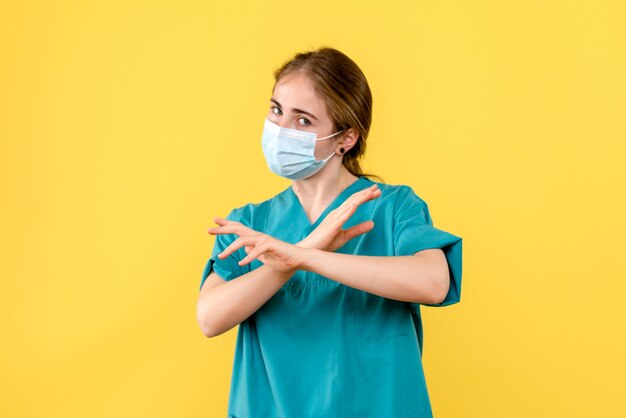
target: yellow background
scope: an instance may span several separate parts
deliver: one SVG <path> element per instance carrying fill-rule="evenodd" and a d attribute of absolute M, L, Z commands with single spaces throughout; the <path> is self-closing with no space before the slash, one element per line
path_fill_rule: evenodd
<path fill-rule="evenodd" d="M 271 72 L 295 52 L 324 45 L 336 47 L 355 59 L 368 78 L 374 97 L 374 117 L 364 168 L 395 184 L 409 184 L 429 205 L 435 226 L 464 238 L 462 303 L 444 308 L 423 308 L 425 332 L 424 365 L 434 413 L 437 418 L 536 417 L 621 417 L 626 409 L 624 398 L 626 314 L 624 307 L 625 275 L 626 8 L 624 1 L 436 1 L 395 2 L 331 1 L 302 2 L 0 1 L 0 63 L 1 310 L 0 417 L 225 417 L 236 329 L 213 339 L 204 338 L 196 322 L 196 300 L 201 274 L 215 238 L 206 233 L 214 216 L 225 216 L 232 207 L 268 199 L 291 184 L 267 170 L 259 141 L 273 81 Z"/>

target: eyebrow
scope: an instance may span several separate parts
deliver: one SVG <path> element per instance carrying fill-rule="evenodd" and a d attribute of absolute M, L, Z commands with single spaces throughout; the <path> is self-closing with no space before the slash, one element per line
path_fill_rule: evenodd
<path fill-rule="evenodd" d="M 293 108 L 292 110 L 295 112 L 305 114 L 318 121 L 317 117 L 312 114 L 311 113 L 301 109 Z M 272 98 L 269 100 L 277 105 L 282 108 L 282 105 L 276 100 Z"/>

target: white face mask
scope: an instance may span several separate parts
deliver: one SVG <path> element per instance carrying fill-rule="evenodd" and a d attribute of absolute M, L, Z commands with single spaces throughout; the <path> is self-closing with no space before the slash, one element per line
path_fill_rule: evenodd
<path fill-rule="evenodd" d="M 317 138 L 317 134 L 299 130 L 282 127 L 266 118 L 265 120 L 262 138 L 262 147 L 268 166 L 272 172 L 281 176 L 294 180 L 303 179 L 309 177 L 319 171 L 335 153 L 334 151 L 329 156 L 324 159 L 317 161 L 314 155 L 316 141 L 327 139 L 334 136 L 343 131 L 343 130 L 322 138 Z"/>

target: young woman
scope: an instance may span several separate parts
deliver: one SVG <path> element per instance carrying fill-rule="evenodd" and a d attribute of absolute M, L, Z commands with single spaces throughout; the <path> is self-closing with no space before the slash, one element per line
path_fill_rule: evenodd
<path fill-rule="evenodd" d="M 426 202 L 416 195 L 411 187 L 373 181 L 360 169 L 359 158 L 363 155 L 371 122 L 372 96 L 365 76 L 351 59 L 336 49 L 324 48 L 297 54 L 274 73 L 275 83 L 260 143 L 270 171 L 291 180 L 291 186 L 261 203 L 249 203 L 232 210 L 225 219 L 215 217 L 216 227 L 207 231 L 216 236 L 213 252 L 203 271 L 196 317 L 205 336 L 217 336 L 239 324 L 228 410 L 230 418 L 273 417 L 289 418 L 324 417 L 424 418 L 433 416 L 421 361 L 423 340 L 420 306 L 446 306 L 460 301 L 462 238 L 434 227 Z"/>

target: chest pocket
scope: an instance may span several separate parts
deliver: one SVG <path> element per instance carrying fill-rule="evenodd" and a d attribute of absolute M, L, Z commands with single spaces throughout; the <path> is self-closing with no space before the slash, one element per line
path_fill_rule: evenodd
<path fill-rule="evenodd" d="M 362 340 L 368 342 L 376 342 L 404 336 L 413 331 L 413 323 L 408 305 L 404 302 L 381 297 L 364 291 L 354 289 L 350 293 L 348 298 L 350 306 L 349 311 L 350 321 L 353 333 Z"/>

